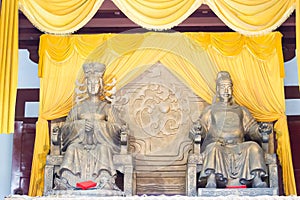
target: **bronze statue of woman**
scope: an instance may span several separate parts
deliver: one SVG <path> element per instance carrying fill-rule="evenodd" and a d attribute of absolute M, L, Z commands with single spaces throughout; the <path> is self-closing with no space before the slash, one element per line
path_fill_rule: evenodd
<path fill-rule="evenodd" d="M 97 184 L 96 188 L 101 189 L 118 189 L 115 184 L 116 172 L 113 162 L 113 154 L 120 152 L 120 134 L 123 128 L 121 123 L 115 115 L 110 103 L 106 100 L 100 98 L 104 93 L 103 75 L 105 71 L 105 65 L 100 63 L 88 63 L 83 65 L 86 86 L 85 90 L 87 94 L 87 98 L 77 103 L 71 110 L 62 129 L 62 134 L 63 146 L 62 151 L 65 151 L 63 162 L 58 172 L 58 178 L 55 180 L 56 184 L 56 189 L 75 189 L 77 183 L 88 181 L 94 182 Z"/>

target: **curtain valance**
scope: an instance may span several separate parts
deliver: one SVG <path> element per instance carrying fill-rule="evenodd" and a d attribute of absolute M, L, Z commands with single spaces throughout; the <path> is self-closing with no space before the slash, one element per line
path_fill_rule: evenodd
<path fill-rule="evenodd" d="M 281 34 L 277 32 L 271 33 L 264 36 L 247 37 L 237 33 L 149 33 L 142 34 L 110 34 L 65 36 L 43 35 L 40 42 L 40 58 L 39 69 L 41 73 L 40 96 L 40 109 L 35 144 L 30 187 L 30 195 L 42 195 L 43 189 L 43 169 L 49 149 L 49 143 L 48 120 L 65 116 L 72 107 L 72 97 L 76 79 L 83 63 L 87 61 L 96 61 L 106 63 L 107 69 L 104 78 L 109 83 L 114 76 L 117 80 L 117 89 L 121 88 L 156 62 L 161 62 L 193 91 L 210 104 L 215 93 L 215 76 L 219 70 L 226 70 L 231 73 L 235 85 L 234 96 L 237 103 L 246 106 L 258 121 L 277 121 L 275 125 L 278 144 L 277 153 L 283 169 L 283 174 L 285 193 L 289 195 L 296 193 L 293 167 L 285 108 L 284 88 L 282 74 L 283 58 L 282 60 Z M 236 44 L 235 51 L 229 52 L 232 48 L 228 41 Z M 89 45 L 85 45 L 88 40 L 94 41 Z"/>

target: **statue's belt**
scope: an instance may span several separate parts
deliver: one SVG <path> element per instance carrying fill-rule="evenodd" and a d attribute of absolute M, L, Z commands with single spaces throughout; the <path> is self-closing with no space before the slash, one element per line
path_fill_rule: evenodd
<path fill-rule="evenodd" d="M 219 143 L 221 143 L 222 146 L 231 145 L 233 145 L 244 142 L 239 138 L 227 138 L 229 139 L 224 138 L 220 138 L 216 141 Z"/>

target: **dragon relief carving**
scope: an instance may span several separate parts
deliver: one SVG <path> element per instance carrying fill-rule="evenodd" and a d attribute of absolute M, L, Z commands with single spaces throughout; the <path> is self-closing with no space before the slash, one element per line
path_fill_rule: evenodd
<path fill-rule="evenodd" d="M 165 137 L 162 135 L 173 135 L 177 133 L 180 126 L 182 122 L 182 109 L 180 105 L 179 101 L 175 94 L 172 90 L 165 86 L 160 84 L 151 84 L 139 88 L 138 92 L 133 95 L 130 104 L 131 109 L 132 107 L 131 113 L 135 120 L 137 124 L 141 127 L 144 132 L 150 136 L 161 137 Z"/>

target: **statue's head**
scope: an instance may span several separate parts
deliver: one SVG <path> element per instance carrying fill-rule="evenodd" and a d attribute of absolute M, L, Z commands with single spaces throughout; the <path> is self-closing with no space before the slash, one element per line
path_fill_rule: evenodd
<path fill-rule="evenodd" d="M 91 62 L 93 63 L 86 63 L 83 65 L 83 69 L 85 77 L 87 84 L 87 90 L 90 96 L 91 95 L 98 95 L 103 87 L 103 75 L 105 71 L 106 67 L 104 64 L 95 62 Z"/>
<path fill-rule="evenodd" d="M 216 85 L 216 90 L 217 96 L 221 102 L 223 102 L 227 103 L 232 101 L 232 91 L 233 93 L 232 86 L 233 88 L 232 80 L 230 74 L 226 71 L 221 71 L 217 74 Z"/>

